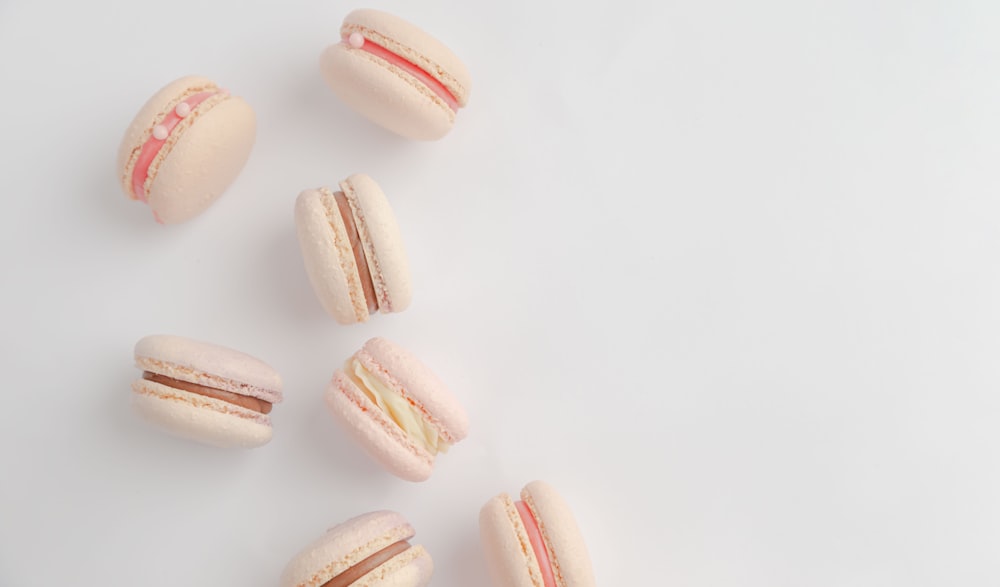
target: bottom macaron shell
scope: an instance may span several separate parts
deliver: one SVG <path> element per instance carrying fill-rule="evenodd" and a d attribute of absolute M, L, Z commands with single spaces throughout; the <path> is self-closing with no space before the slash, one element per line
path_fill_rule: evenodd
<path fill-rule="evenodd" d="M 160 165 L 149 189 L 148 202 L 157 219 L 164 224 L 180 223 L 195 217 L 211 205 L 237 177 L 248 159 L 255 139 L 256 127 L 255 116 L 251 107 L 240 98 L 233 96 L 217 104 L 187 128 Z"/>
<path fill-rule="evenodd" d="M 350 49 L 342 44 L 335 44 L 327 48 L 321 56 L 321 70 L 330 88 L 349 106 L 373 122 L 403 137 L 418 140 L 436 140 L 447 134 L 454 124 L 455 113 L 420 82 L 397 67 L 382 61 L 368 53 Z"/>
<path fill-rule="evenodd" d="M 556 581 L 569 587 L 594 587 L 595 583 L 588 551 L 571 509 L 553 487 L 542 481 L 533 481 L 525 486 L 521 494 L 523 500 L 534 514 L 547 548 L 554 555 L 553 570 L 563 581 Z"/>
<path fill-rule="evenodd" d="M 557 587 L 595 587 L 595 581 L 588 552 L 571 510 L 559 494 L 548 483 L 533 481 L 525 486 L 521 493 L 521 499 L 527 506 L 538 527 Z M 480 533 L 490 570 L 498 587 L 543 587 L 545 583 L 528 533 L 514 500 L 508 494 L 502 494 L 488 501 L 480 513 Z"/>
<path fill-rule="evenodd" d="M 544 587 L 540 571 L 527 535 L 521 523 L 513 502 L 508 495 L 502 495 L 491 500 L 481 509 L 479 522 L 481 538 L 488 565 L 498 587 Z"/>
<path fill-rule="evenodd" d="M 336 372 L 324 395 L 329 410 L 334 417 L 369 454 L 393 474 L 410 481 L 423 481 L 429 478 L 433 469 L 433 457 L 428 453 L 419 449 L 394 422 L 389 419 L 362 391 L 341 372 Z"/>
<path fill-rule="evenodd" d="M 431 558 L 422 546 L 414 546 L 383 564 L 352 583 L 350 587 L 424 587 L 429 584 L 433 571 L 433 563 Z"/>
<path fill-rule="evenodd" d="M 386 548 L 401 541 L 411 541 L 415 535 L 414 530 L 404 517 L 395 512 L 384 510 L 360 515 L 329 529 L 327 533 L 298 553 L 286 566 L 280 578 L 280 587 L 320 587 L 333 580 L 339 585 L 349 579 L 343 576 L 360 563 Z M 428 584 L 433 572 L 433 562 L 429 553 L 421 545 L 414 545 L 390 558 L 375 568 L 351 582 L 351 587 L 423 587 Z"/>
<path fill-rule="evenodd" d="M 349 245 L 347 232 L 337 210 L 327 210 L 323 203 L 324 195 L 320 190 L 306 190 L 300 194 L 295 203 L 295 222 L 301 250 L 308 277 L 313 289 L 323 308 L 341 324 L 350 324 L 367 320 L 369 315 L 366 307 L 359 308 L 360 314 L 352 307 L 351 284 L 342 262 L 342 256 L 348 259 L 348 265 L 352 271 L 357 272 Z M 338 240 L 342 241 L 338 248 Z"/>
<path fill-rule="evenodd" d="M 142 379 L 132 383 L 133 394 L 132 403 L 137 413 L 147 421 L 162 428 L 173 435 L 224 448 L 238 447 L 252 448 L 264 445 L 271 440 L 273 432 L 267 417 L 222 401 L 175 389 L 150 381 Z"/>

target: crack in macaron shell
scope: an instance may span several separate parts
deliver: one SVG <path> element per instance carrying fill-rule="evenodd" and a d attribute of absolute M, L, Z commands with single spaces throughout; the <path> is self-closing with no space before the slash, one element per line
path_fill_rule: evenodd
<path fill-rule="evenodd" d="M 176 138 L 175 131 L 182 121 L 190 116 L 200 105 L 213 96 L 225 95 L 225 90 L 211 89 L 188 96 L 181 100 L 151 127 L 148 138 L 139 149 L 138 155 L 132 167 L 131 185 L 133 198 L 148 203 L 146 185 L 150 177 L 150 167 L 164 149 L 172 135 Z"/>
<path fill-rule="evenodd" d="M 366 52 L 388 63 L 397 67 L 418 80 L 430 90 L 448 106 L 453 112 L 457 112 L 461 105 L 453 92 L 427 71 L 415 63 L 381 45 L 363 34 L 359 29 L 352 32 L 343 32 L 342 37 L 342 43 L 350 49 Z"/>
<path fill-rule="evenodd" d="M 168 387 L 219 400 L 266 415 L 272 411 L 273 405 L 269 402 L 253 397 L 227 391 L 180 380 L 147 371 L 142 373 L 142 378 Z"/>

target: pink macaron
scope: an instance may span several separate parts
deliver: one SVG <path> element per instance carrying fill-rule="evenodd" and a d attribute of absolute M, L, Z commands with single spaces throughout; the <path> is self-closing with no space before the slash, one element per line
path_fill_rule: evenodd
<path fill-rule="evenodd" d="M 412 294 L 409 266 L 398 225 L 387 199 L 377 183 L 367 175 L 355 174 L 342 181 L 336 191 L 325 187 L 303 191 L 295 202 L 295 223 L 305 266 L 312 287 L 325 310 L 341 324 L 364 322 L 374 313 L 400 312 L 409 306 Z"/>
<path fill-rule="evenodd" d="M 415 531 L 402 515 L 389 511 L 377 511 L 358 516 L 329 529 L 325 535 L 308 546 L 291 560 L 283 571 L 280 582 L 281 587 L 425 587 L 433 574 L 433 560 L 421 545 L 412 546 L 409 541 L 415 536 Z"/>
<path fill-rule="evenodd" d="M 217 199 L 236 178 L 246 163 L 255 140 L 256 125 L 254 111 L 245 101 L 205 78 L 188 76 L 169 83 L 148 100 L 135 117 L 125 133 L 119 149 L 117 167 L 123 190 L 128 198 L 149 204 L 157 222 L 168 224 L 184 222 L 198 215 Z"/>
<path fill-rule="evenodd" d="M 144 372 L 132 385 L 134 408 L 141 417 L 174 435 L 217 446 L 251 448 L 266 444 L 272 437 L 272 427 L 269 415 L 273 404 L 282 401 L 282 384 L 280 376 L 273 368 L 256 358 L 225 347 L 176 336 L 156 335 L 143 338 L 135 346 L 135 365 Z"/>
<path fill-rule="evenodd" d="M 321 54 L 320 65 L 324 78 L 333 91 L 348 105 L 377 124 L 404 137 L 420 140 L 436 140 L 448 133 L 453 126 L 457 112 L 467 103 L 471 82 L 466 66 L 443 44 L 419 28 L 396 16 L 375 10 L 361 9 L 347 15 L 340 30 L 340 42 L 330 46 Z"/>
<path fill-rule="evenodd" d="M 525 486 L 521 492 L 519 501 L 515 501 L 505 492 L 487 502 L 480 512 L 480 532 L 495 585 L 499 587 L 594 587 L 595 582 L 587 549 L 572 512 L 560 495 L 549 485 L 540 481 L 533 481 Z"/>
<path fill-rule="evenodd" d="M 360 350 L 347 360 L 343 368 L 336 371 L 325 393 L 325 400 L 332 415 L 345 426 L 367 452 L 393 474 L 410 481 L 423 481 L 430 477 L 437 455 L 467 436 L 468 420 L 464 409 L 433 372 L 403 348 L 383 338 L 372 338 Z"/>

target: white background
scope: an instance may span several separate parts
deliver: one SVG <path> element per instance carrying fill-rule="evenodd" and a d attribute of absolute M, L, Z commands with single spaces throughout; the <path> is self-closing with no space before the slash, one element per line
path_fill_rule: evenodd
<path fill-rule="evenodd" d="M 550 0 L 380 2 L 436 35 L 466 60 L 474 79 L 471 99 L 450 136 L 436 143 L 410 143 L 379 129 L 340 105 L 318 74 L 317 58 L 353 4 L 299 1 L 49 2 L 0 0 L 0 176 L 4 322 L 0 335 L 5 391 L 0 421 L 0 585 L 273 586 L 288 559 L 329 526 L 370 509 L 391 508 L 409 517 L 436 561 L 436 587 L 486 586 L 477 530 L 478 509 L 489 497 L 541 477 L 559 488 L 578 515 L 601 586 L 915 586 L 1000 584 L 1000 362 L 999 204 L 1000 5 L 991 1 L 743 1 L 587 3 Z M 163 227 L 120 193 L 113 165 L 121 134 L 143 102 L 166 82 L 191 72 L 207 75 L 248 100 L 258 112 L 258 140 L 244 173 L 211 209 L 186 225 Z M 151 332 L 180 334 L 238 348 L 272 363 L 284 377 L 286 400 L 273 411 L 275 440 L 257 451 L 222 451 L 172 439 L 135 418 L 129 407 L 133 343 Z M 468 409 L 471 436 L 439 459 L 432 480 L 417 485 L 391 477 L 360 452 L 326 414 L 320 396 L 333 370 L 366 339 L 379 334 L 404 344 L 440 374 Z M 410 310 L 346 328 L 324 315 L 306 280 L 291 219 L 294 198 L 301 189 L 333 184 L 352 172 L 367 172 L 381 183 L 397 213 L 412 265 L 415 296 Z"/>

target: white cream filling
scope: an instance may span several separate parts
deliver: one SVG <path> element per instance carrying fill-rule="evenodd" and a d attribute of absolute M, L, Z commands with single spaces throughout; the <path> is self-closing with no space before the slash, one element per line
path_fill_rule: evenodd
<path fill-rule="evenodd" d="M 355 358 L 351 358 L 345 366 L 345 370 L 357 386 L 412 439 L 433 455 L 446 452 L 450 445 L 439 436 L 438 432 L 423 419 L 413 405 L 398 393 L 391 389 L 380 381 Z"/>

